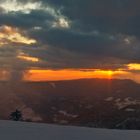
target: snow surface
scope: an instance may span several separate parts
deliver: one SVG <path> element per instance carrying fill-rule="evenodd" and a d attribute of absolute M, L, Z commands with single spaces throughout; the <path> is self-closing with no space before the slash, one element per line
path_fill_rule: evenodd
<path fill-rule="evenodd" d="M 4 121 L 0 121 L 0 140 L 140 140 L 140 131 L 124 130 L 114 130 L 102 129 L 88 128 L 80 127 L 66 126 L 62 126 L 43 124 L 28 123 L 22 122 L 18 122 Z"/>

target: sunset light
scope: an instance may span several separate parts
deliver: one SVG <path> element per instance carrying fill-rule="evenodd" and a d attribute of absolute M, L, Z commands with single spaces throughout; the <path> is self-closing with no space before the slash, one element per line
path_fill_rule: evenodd
<path fill-rule="evenodd" d="M 11 43 L 22 44 L 26 44 L 28 45 L 36 43 L 36 40 L 29 38 L 23 35 L 22 34 L 18 28 L 15 28 L 10 26 L 4 25 L 5 26 L 1 26 L 0 29 L 0 46 L 7 45 Z"/>
<path fill-rule="evenodd" d="M 39 62 L 39 59 L 35 57 L 25 56 L 23 55 L 20 55 L 16 57 L 22 60 L 34 62 Z"/>
<path fill-rule="evenodd" d="M 140 70 L 140 64 L 136 63 L 131 63 L 133 64 L 128 64 L 128 69 L 131 70 Z"/>
<path fill-rule="evenodd" d="M 62 70 L 30 70 L 26 72 L 24 76 L 24 80 L 35 81 L 51 81 L 68 80 L 76 79 L 89 78 L 95 78 L 112 79 L 113 77 L 113 75 L 122 74 L 123 74 L 123 71 L 119 71 L 103 70 L 93 70 L 95 69 L 88 71 L 87 69 L 86 71 L 80 70 L 69 69 L 66 69 Z"/>
<path fill-rule="evenodd" d="M 11 125 L 19 121 L 45 123 L 56 125 L 90 127 L 101 128 L 116 131 L 124 129 L 132 129 L 140 131 L 140 28 L 140 0 L 0 0 L 0 120 L 8 120 Z M 87 134 L 85 139 L 83 138 L 75 137 L 75 131 L 68 132 L 71 136 L 64 135 L 61 131 L 54 132 L 48 131 L 42 129 L 48 136 L 43 138 L 50 140 L 49 135 L 57 139 L 57 134 L 64 136 L 63 140 L 87 140 L 87 139 L 96 140 L 96 138 L 90 136 L 86 130 Z M 10 137 L 13 131 L 21 132 L 23 127 L 21 122 L 21 128 L 10 127 L 9 136 L 5 135 L 9 138 L 16 140 L 16 134 L 14 139 Z M 38 137 L 33 139 L 30 131 L 33 127 L 29 127 L 28 132 L 31 136 L 32 140 L 38 139 L 39 140 L 43 131 L 34 131 Z M 121 140 L 128 139 L 124 137 L 119 138 L 119 135 L 111 135 L 108 140 Z M 1 121 L 0 126 L 6 126 Z M 130 139 L 135 140 L 135 137 L 130 137 Z M 104 134 L 94 135 L 104 136 Z M 3 140 L 0 135 L 0 140 Z M 100 139 L 106 139 L 104 137 Z"/>

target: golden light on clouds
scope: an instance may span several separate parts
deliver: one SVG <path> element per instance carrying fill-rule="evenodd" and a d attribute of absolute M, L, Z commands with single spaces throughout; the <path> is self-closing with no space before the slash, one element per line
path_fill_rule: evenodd
<path fill-rule="evenodd" d="M 35 39 L 31 39 L 27 37 L 26 37 L 20 33 L 20 31 L 16 28 L 4 25 L 5 26 L 1 26 L 0 29 L 0 46 L 5 45 L 12 43 L 19 43 L 28 45 L 36 43 L 36 40 Z"/>
<path fill-rule="evenodd" d="M 13 12 L 22 12 L 28 14 L 33 10 L 39 9 L 43 9 L 41 7 L 41 5 L 42 7 L 41 2 L 28 2 L 24 4 L 18 2 L 18 0 L 5 0 L 1 2 L 0 1 L 0 6 L 4 9 L 6 13 Z"/>
<path fill-rule="evenodd" d="M 70 26 L 70 24 L 68 20 L 62 17 L 60 17 L 57 21 L 53 22 L 52 27 L 56 28 L 54 27 L 59 28 L 59 27 L 62 28 L 69 28 Z"/>
<path fill-rule="evenodd" d="M 40 61 L 39 58 L 28 56 L 19 55 L 18 57 L 17 55 L 17 58 L 27 61 L 35 62 L 39 62 Z"/>
<path fill-rule="evenodd" d="M 118 75 L 116 74 L 120 75 L 124 73 L 123 71 L 119 71 L 103 70 L 84 70 L 86 71 L 82 70 L 65 69 L 63 70 L 49 70 L 33 69 L 35 70 L 31 70 L 27 71 L 25 75 L 24 76 L 24 80 L 33 81 L 50 81 L 67 80 L 77 79 L 86 78 L 99 78 L 112 79 L 113 77 L 113 75 Z"/>
<path fill-rule="evenodd" d="M 140 64 L 136 63 L 131 63 L 133 64 L 129 64 L 127 65 L 129 70 L 140 70 Z"/>

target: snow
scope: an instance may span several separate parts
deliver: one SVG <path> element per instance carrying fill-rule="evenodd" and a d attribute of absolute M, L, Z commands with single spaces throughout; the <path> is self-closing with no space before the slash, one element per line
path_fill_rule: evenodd
<path fill-rule="evenodd" d="M 40 124 L 30 123 L 20 122 L 4 121 L 0 121 L 0 140 L 126 140 L 139 140 L 140 138 L 140 131 L 136 130 L 113 130 L 103 129 L 87 128 L 81 127 L 65 126 L 61 126 L 45 124 Z"/>

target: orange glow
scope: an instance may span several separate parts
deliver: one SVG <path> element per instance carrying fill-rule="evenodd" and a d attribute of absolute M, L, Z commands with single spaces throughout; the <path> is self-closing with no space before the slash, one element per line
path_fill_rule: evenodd
<path fill-rule="evenodd" d="M 10 73 L 6 70 L 0 69 L 0 81 L 4 81 L 8 80 L 9 74 Z"/>
<path fill-rule="evenodd" d="M 101 78 L 112 79 L 113 77 L 113 75 L 125 73 L 123 71 L 119 71 L 103 70 L 75 70 L 71 69 L 57 70 L 41 70 L 37 69 L 39 70 L 31 70 L 27 71 L 25 75 L 24 76 L 24 80 L 33 81 L 49 81 L 66 80 L 78 79 L 85 78 Z"/>

